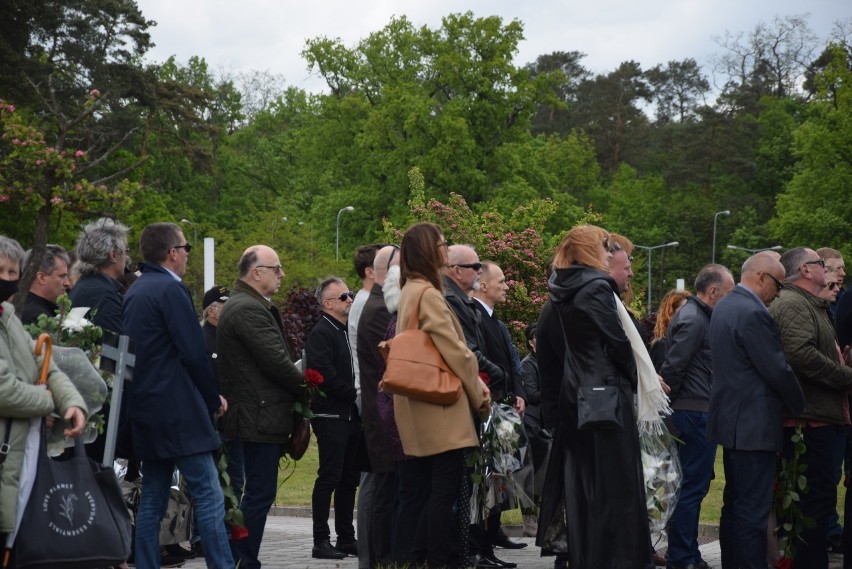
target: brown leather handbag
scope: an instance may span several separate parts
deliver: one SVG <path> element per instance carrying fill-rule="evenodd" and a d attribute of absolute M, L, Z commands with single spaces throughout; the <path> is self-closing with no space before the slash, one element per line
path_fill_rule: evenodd
<path fill-rule="evenodd" d="M 418 297 L 406 329 L 399 333 L 392 339 L 379 343 L 379 350 L 386 361 L 386 370 L 379 386 L 380 390 L 407 397 L 416 400 L 443 406 L 455 404 L 461 396 L 462 386 L 460 378 L 451 370 L 434 344 L 429 334 L 417 328 L 419 321 L 419 309 L 421 300 L 426 288 L 423 288 Z"/>

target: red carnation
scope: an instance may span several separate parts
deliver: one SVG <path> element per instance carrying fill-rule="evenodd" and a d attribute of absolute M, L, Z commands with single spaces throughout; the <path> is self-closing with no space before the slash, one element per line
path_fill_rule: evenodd
<path fill-rule="evenodd" d="M 305 370 L 304 376 L 306 383 L 309 388 L 317 388 L 324 383 L 324 378 L 321 373 L 314 369 L 309 368 Z"/>
<path fill-rule="evenodd" d="M 773 566 L 777 569 L 793 569 L 794 565 L 794 560 L 786 557 L 782 557 L 775 561 Z"/>
<path fill-rule="evenodd" d="M 478 375 L 479 375 L 480 379 L 484 382 L 486 386 L 490 385 L 490 375 L 483 371 L 480 371 Z"/>

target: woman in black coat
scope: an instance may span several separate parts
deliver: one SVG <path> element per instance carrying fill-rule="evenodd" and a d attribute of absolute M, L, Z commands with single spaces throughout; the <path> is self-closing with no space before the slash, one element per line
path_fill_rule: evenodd
<path fill-rule="evenodd" d="M 637 384 L 637 371 L 631 345 L 618 316 L 616 285 L 608 274 L 608 233 L 601 228 L 586 225 L 575 227 L 561 243 L 554 259 L 555 272 L 549 280 L 550 308 L 539 321 L 538 338 L 546 336 L 552 340 L 538 345 L 542 402 L 558 400 L 558 407 L 543 405 L 545 425 L 555 425 L 556 431 L 545 484 L 537 541 L 545 554 L 563 553 L 570 567 L 592 567 L 596 569 L 650 569 L 654 567 L 646 507 L 638 433 L 633 407 Z M 618 402 L 624 426 L 611 430 L 578 430 L 577 391 L 580 385 L 619 384 Z M 564 359 L 566 345 L 569 350 L 568 359 Z"/>

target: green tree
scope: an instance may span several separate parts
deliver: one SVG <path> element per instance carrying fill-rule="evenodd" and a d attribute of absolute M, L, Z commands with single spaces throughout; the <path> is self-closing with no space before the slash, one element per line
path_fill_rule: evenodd
<path fill-rule="evenodd" d="M 847 51 L 844 46 L 834 45 L 829 48 L 834 55 L 824 70 L 814 76 L 815 98 L 808 106 L 807 119 L 795 131 L 793 149 L 798 161 L 795 174 L 777 199 L 777 213 L 770 224 L 773 234 L 786 246 L 834 247 L 850 253 L 849 244 L 852 239 L 852 203 L 844 198 L 852 184 L 852 72 Z"/>

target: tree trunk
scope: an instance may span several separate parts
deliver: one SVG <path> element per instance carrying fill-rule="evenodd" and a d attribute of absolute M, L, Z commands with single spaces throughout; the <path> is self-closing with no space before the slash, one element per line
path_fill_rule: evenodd
<path fill-rule="evenodd" d="M 22 268 L 18 291 L 15 296 L 14 305 L 17 314 L 20 315 L 29 290 L 32 283 L 34 281 L 46 249 L 50 219 L 52 210 L 52 204 L 48 198 L 37 212 L 36 220 L 31 251 L 32 252 L 28 257 L 28 262 Z"/>

